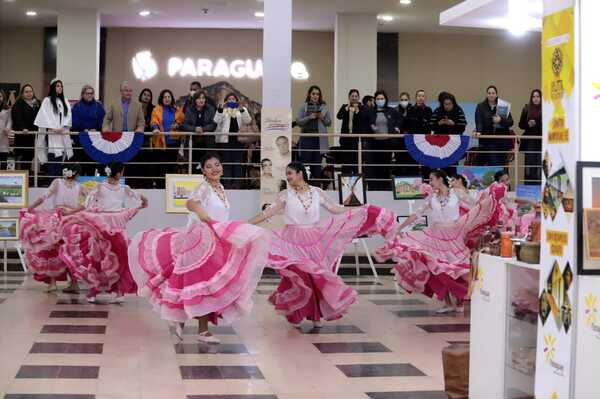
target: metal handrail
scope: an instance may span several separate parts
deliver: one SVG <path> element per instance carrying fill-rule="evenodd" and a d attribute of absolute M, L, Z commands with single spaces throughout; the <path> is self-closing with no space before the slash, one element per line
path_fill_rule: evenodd
<path fill-rule="evenodd" d="M 381 150 L 372 150 L 364 147 L 364 139 L 394 139 L 403 138 L 406 134 L 399 133 L 395 134 L 355 133 L 350 134 L 344 133 L 304 133 L 292 132 L 293 153 L 304 152 L 321 152 L 321 149 L 313 149 L 295 148 L 296 140 L 303 137 L 351 138 L 356 139 L 356 150 L 336 147 L 332 147 L 328 152 L 333 153 L 357 153 L 357 164 L 347 163 L 343 166 L 355 166 L 360 174 L 364 167 L 415 167 L 420 165 L 396 163 L 364 163 L 364 153 L 404 153 L 408 151 L 399 149 Z M 514 158 L 512 164 L 498 166 L 503 167 L 510 167 L 514 169 L 513 178 L 517 181 L 538 181 L 532 180 L 519 179 L 519 168 L 541 169 L 541 165 L 519 165 L 519 154 L 541 154 L 537 151 L 521 151 L 518 144 L 521 140 L 529 140 L 542 141 L 542 136 L 505 135 L 483 134 L 475 136 L 468 136 L 478 140 L 498 139 L 509 140 L 514 140 L 516 144 L 512 150 L 493 151 L 478 149 L 469 149 L 467 154 L 513 154 Z M 254 132 L 238 133 L 225 133 L 207 132 L 200 134 L 193 132 L 169 132 L 182 138 L 183 147 L 187 153 L 186 166 L 187 173 L 193 173 L 195 169 L 193 158 L 195 152 L 212 150 L 228 152 L 241 151 L 260 151 L 259 148 L 252 149 L 218 148 L 199 148 L 194 146 L 193 140 L 186 139 L 189 137 L 218 136 L 226 135 L 230 137 L 260 137 L 261 133 Z M 27 132 L 15 131 L 14 135 L 37 135 L 41 134 L 50 135 L 62 135 L 67 134 L 73 136 L 80 134 L 77 132 L 60 133 L 31 131 Z M 186 165 L 180 161 L 162 161 L 160 162 L 129 162 L 133 165 Z M 33 172 L 34 186 L 38 187 L 39 171 L 39 163 L 36 156 L 32 161 L 26 161 L 25 164 L 33 163 Z M 158 150 L 165 151 L 179 151 L 181 147 L 156 148 L 145 146 L 140 149 L 146 151 Z M 225 165 L 256 166 L 253 162 L 225 163 Z M 134 179 L 158 179 L 162 176 L 128 176 Z M 37 151 L 40 147 L 19 147 L 11 146 L 11 149 L 33 149 Z M 92 165 L 97 164 L 91 160 L 77 162 L 83 165 Z M 235 180 L 251 180 L 255 177 L 242 177 Z M 154 136 L 154 132 L 142 132 L 146 136 Z M 74 150 L 81 150 L 83 147 L 73 147 Z M 44 147 L 44 149 L 52 149 L 52 147 Z M 375 181 L 385 179 L 369 179 Z"/>

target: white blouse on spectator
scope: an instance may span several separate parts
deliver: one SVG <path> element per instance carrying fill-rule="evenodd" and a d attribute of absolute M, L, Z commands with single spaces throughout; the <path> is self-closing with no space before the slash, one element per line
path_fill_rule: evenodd
<path fill-rule="evenodd" d="M 308 191 L 303 193 L 299 193 L 293 189 L 289 189 L 282 191 L 278 194 L 277 200 L 262 213 L 268 218 L 278 214 L 283 214 L 284 223 L 287 225 L 313 225 L 319 222 L 320 218 L 320 208 L 323 207 L 333 214 L 339 214 L 345 212 L 345 208 L 337 204 L 322 190 L 316 187 L 310 186 Z"/>
<path fill-rule="evenodd" d="M 61 178 L 58 178 L 53 180 L 47 191 L 43 195 L 44 201 L 48 203 L 51 208 L 63 207 L 67 207 L 75 209 L 79 207 L 79 199 L 84 187 L 76 181 L 67 181 Z"/>
<path fill-rule="evenodd" d="M 119 184 L 115 185 L 104 182 L 97 185 L 90 194 L 87 199 L 86 204 L 87 208 L 98 208 L 103 211 L 110 212 L 115 212 L 123 209 L 128 198 L 132 198 L 137 200 L 141 200 L 140 196 L 128 186 Z"/>
<path fill-rule="evenodd" d="M 220 222 L 228 221 L 230 216 L 230 207 L 226 194 L 222 200 L 208 182 L 204 181 L 195 190 L 190 199 L 199 202 L 202 207 L 211 219 Z M 199 220 L 195 212 L 190 212 L 189 217 L 189 222 L 188 224 Z M 224 194 L 226 192 L 221 185 Z"/>

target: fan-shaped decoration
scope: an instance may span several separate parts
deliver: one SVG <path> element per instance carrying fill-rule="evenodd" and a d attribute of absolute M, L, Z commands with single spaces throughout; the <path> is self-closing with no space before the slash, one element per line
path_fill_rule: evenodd
<path fill-rule="evenodd" d="M 136 155 L 142 146 L 144 141 L 144 137 L 143 133 L 126 132 L 80 132 L 79 137 L 80 143 L 87 154 L 95 161 L 101 164 L 105 165 L 113 161 L 128 162 Z"/>
<path fill-rule="evenodd" d="M 404 138 L 406 147 L 409 153 L 419 164 L 432 168 L 446 168 L 456 163 L 462 159 L 468 149 L 470 140 L 470 136 L 456 135 L 418 134 L 420 135 L 406 135 Z"/>

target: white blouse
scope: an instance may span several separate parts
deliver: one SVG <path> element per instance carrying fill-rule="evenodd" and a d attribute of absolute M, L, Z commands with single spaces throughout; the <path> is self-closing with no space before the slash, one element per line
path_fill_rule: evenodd
<path fill-rule="evenodd" d="M 345 208 L 337 204 L 322 190 L 316 187 L 310 186 L 309 190 L 301 194 L 292 189 L 288 189 L 280 192 L 275 202 L 263 212 L 264 216 L 268 218 L 278 214 L 283 214 L 284 223 L 287 225 L 313 225 L 319 222 L 320 218 L 320 208 L 323 207 L 333 214 L 339 214 L 345 212 Z"/>
<path fill-rule="evenodd" d="M 228 199 L 222 185 L 221 186 L 225 195 L 225 197 L 223 201 L 208 182 L 204 181 L 195 190 L 190 199 L 199 202 L 202 207 L 211 219 L 220 222 L 228 221 L 230 216 L 230 208 Z M 197 214 L 190 211 L 188 224 L 199 220 Z"/>
<path fill-rule="evenodd" d="M 43 195 L 44 201 L 51 201 L 49 203 L 51 208 L 63 207 L 78 208 L 80 195 L 82 195 L 83 190 L 83 186 L 76 181 L 74 181 L 67 183 L 66 179 L 58 178 L 53 181 L 48 189 Z"/>
<path fill-rule="evenodd" d="M 110 184 L 106 182 L 102 182 L 94 188 L 87 198 L 86 203 L 86 207 L 91 208 L 98 208 L 103 211 L 113 212 L 122 210 L 128 198 L 133 198 L 137 200 L 141 200 L 139 194 L 131 190 L 129 186 L 120 184 L 116 185 Z"/>
<path fill-rule="evenodd" d="M 417 210 L 417 215 L 421 216 L 427 213 L 430 218 L 430 225 L 439 224 L 452 223 L 459 219 L 460 215 L 460 200 L 454 190 L 450 190 L 447 200 L 443 204 L 438 194 L 433 194 L 428 197 L 423 205 Z"/>

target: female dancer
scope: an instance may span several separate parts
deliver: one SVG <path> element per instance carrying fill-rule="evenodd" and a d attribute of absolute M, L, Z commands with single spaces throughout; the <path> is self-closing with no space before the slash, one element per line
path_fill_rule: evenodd
<path fill-rule="evenodd" d="M 284 314 L 289 322 L 296 327 L 305 319 L 311 320 L 316 328 L 322 326 L 321 318 L 332 320 L 340 318 L 357 299 L 357 293 L 343 282 L 333 271 L 338 260 L 343 254 L 346 247 L 353 239 L 362 235 L 378 233 L 385 236 L 395 231 L 396 219 L 395 214 L 373 206 L 354 208 L 348 210 L 334 203 L 321 189 L 308 185 L 307 173 L 303 164 L 295 162 L 287 165 L 286 176 L 290 188 L 279 193 L 277 200 L 271 206 L 251 220 L 251 224 L 258 224 L 277 214 L 283 213 L 286 226 L 282 229 L 274 229 L 268 263 L 282 276 L 281 283 L 269 299 L 276 309 Z M 335 215 L 320 223 L 320 209 L 321 205 Z"/>
<path fill-rule="evenodd" d="M 459 199 L 460 201 L 459 208 L 459 212 L 461 216 L 468 212 L 468 211 L 477 201 L 478 194 L 468 189 L 469 183 L 465 176 L 457 173 L 450 181 L 450 186 Z"/>
<path fill-rule="evenodd" d="M 20 211 L 20 235 L 28 265 L 32 269 L 35 279 L 49 284 L 45 292 L 57 291 L 56 281 L 65 281 L 69 272 L 66 265 L 59 257 L 59 248 L 61 244 L 61 237 L 58 233 L 59 225 L 63 217 L 83 209 L 79 203 L 80 197 L 84 196 L 83 187 L 77 182 L 81 169 L 78 164 L 63 166 L 62 171 L 63 177 L 53 180 L 47 191 L 38 199 L 30 205 L 28 209 Z M 67 293 L 78 293 L 77 281 L 70 274 L 70 285 L 63 291 Z M 43 203 L 49 203 L 49 209 L 35 210 Z"/>
<path fill-rule="evenodd" d="M 65 243 L 60 250 L 60 256 L 77 279 L 86 283 L 91 288 L 87 298 L 90 303 L 95 303 L 97 294 L 101 292 L 117 293 L 110 303 L 123 303 L 125 293 L 136 293 L 136 286 L 128 267 L 126 223 L 141 209 L 147 207 L 147 199 L 131 190 L 128 186 L 119 184 L 124 172 L 124 165 L 120 162 L 112 162 L 105 170 L 108 177 L 107 181 L 97 185 L 86 199 L 86 210 L 64 218 L 59 231 Z M 139 207 L 122 210 L 128 198 L 140 201 Z"/>
<path fill-rule="evenodd" d="M 247 224 L 229 221 L 230 205 L 220 180 L 223 175 L 223 167 L 217 154 L 206 154 L 200 163 L 205 180 L 198 186 L 186 204 L 190 212 L 188 226 L 181 229 L 150 229 L 136 234 L 129 247 L 130 267 L 142 295 L 148 298 L 162 318 L 176 323 L 175 333 L 181 340 L 185 321 L 198 318 L 199 330 L 198 341 L 217 345 L 220 341 L 208 331 L 208 320 L 217 325 L 218 317 L 230 322 L 249 313 L 252 307 L 251 296 L 256 288 L 267 260 L 270 234 L 267 230 Z"/>
<path fill-rule="evenodd" d="M 419 292 L 431 297 L 435 295 L 441 300 L 446 300 L 446 306 L 437 313 L 462 312 L 464 309 L 462 304 L 468 291 L 467 276 L 470 270 L 471 243 L 476 242 L 474 238 L 482 233 L 486 227 L 495 226 L 502 214 L 501 202 L 507 192 L 507 187 L 503 184 L 495 183 L 482 193 L 476 205 L 454 222 L 444 222 L 439 215 L 435 224 L 421 231 L 399 234 L 376 251 L 376 259 L 381 262 L 391 259 L 396 263 L 392 270 L 399 285 L 410 292 Z M 436 207 L 448 202 L 438 195 L 431 199 L 432 207 Z M 451 297 L 455 297 L 456 303 L 452 302 Z"/>

